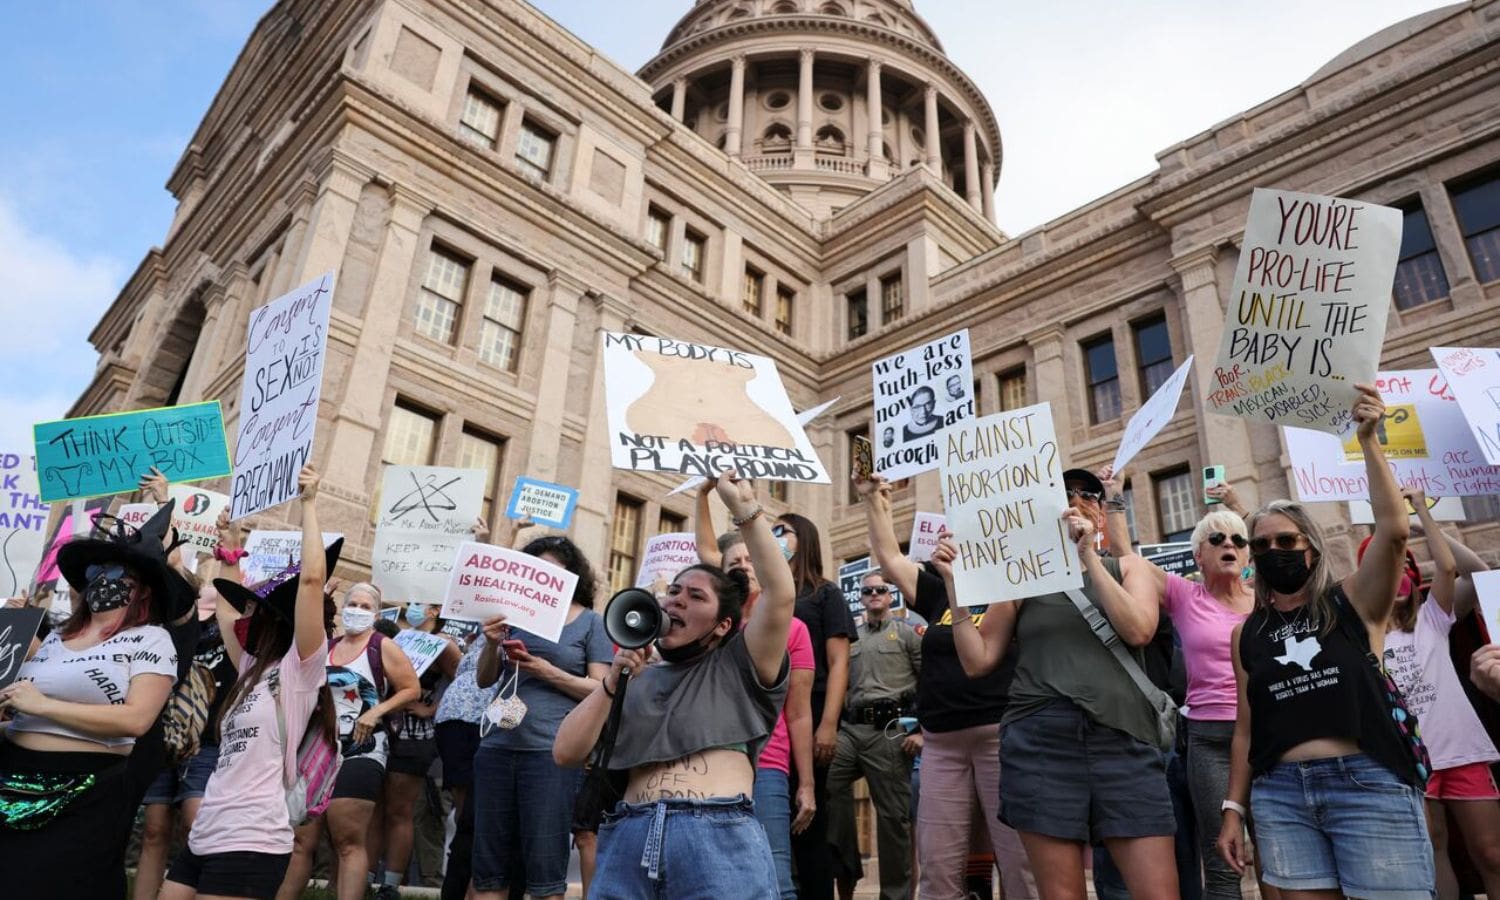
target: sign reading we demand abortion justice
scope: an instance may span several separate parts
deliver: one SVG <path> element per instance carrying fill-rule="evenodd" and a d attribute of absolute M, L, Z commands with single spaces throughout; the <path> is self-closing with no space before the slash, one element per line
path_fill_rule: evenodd
<path fill-rule="evenodd" d="M 504 614 L 508 625 L 554 642 L 560 638 L 577 582 L 577 576 L 563 568 L 522 552 L 492 545 L 468 542 L 460 545 L 451 574 L 441 614 L 442 618 L 481 621 Z"/>
<path fill-rule="evenodd" d="M 743 478 L 824 483 L 831 481 L 797 418 L 773 360 L 763 356 L 683 341 L 634 334 L 604 333 L 603 354 L 612 463 L 615 468 L 713 477 L 730 468 Z"/>
<path fill-rule="evenodd" d="M 1222 340 L 1206 396 L 1208 410 L 1220 414 L 1344 435 L 1352 430 L 1357 383 L 1373 383 L 1384 337 L 1402 229 L 1402 214 L 1398 210 L 1355 201 L 1288 191 L 1256 189 L 1252 196 L 1243 244 L 1229 297 Z"/>
<path fill-rule="evenodd" d="M 976 417 L 969 333 L 966 329 L 875 362 L 872 367 L 874 406 L 874 431 L 872 438 L 875 471 L 894 481 L 939 467 L 943 431 Z"/>
<path fill-rule="evenodd" d="M 297 496 L 299 471 L 310 459 L 317 418 L 326 353 L 328 325 L 335 278 L 331 272 L 252 311 L 250 315 L 231 492 L 233 520 L 271 508 Z"/>

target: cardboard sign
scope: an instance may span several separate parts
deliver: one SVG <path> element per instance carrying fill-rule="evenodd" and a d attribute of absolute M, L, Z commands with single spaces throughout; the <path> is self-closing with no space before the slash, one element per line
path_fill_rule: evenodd
<path fill-rule="evenodd" d="M 1252 197 L 1243 246 L 1229 296 L 1224 331 L 1205 400 L 1208 410 L 1218 414 L 1345 435 L 1353 428 L 1352 410 L 1358 395 L 1354 384 L 1373 382 L 1384 336 L 1402 230 L 1401 211 L 1358 201 L 1287 191 L 1256 189 Z"/>
<path fill-rule="evenodd" d="M 1428 496 L 1427 501 L 1428 511 L 1436 522 L 1458 522 L 1467 520 L 1461 498 L 1455 497 L 1436 498 Z M 1373 506 L 1366 500 L 1351 500 L 1348 505 L 1352 524 L 1374 524 Z M 1420 523 L 1408 499 L 1409 524 L 1416 525 Z"/>
<path fill-rule="evenodd" d="M 483 470 L 425 466 L 387 466 L 384 471 L 372 550 L 372 579 L 389 599 L 436 602 L 446 591 L 449 575 L 459 544 L 472 539 L 471 528 L 482 507 L 486 478 Z"/>
<path fill-rule="evenodd" d="M 1113 470 L 1118 473 L 1167 425 L 1174 416 L 1195 357 L 1190 355 L 1187 359 L 1132 416 L 1125 428 L 1113 462 Z"/>
<path fill-rule="evenodd" d="M 444 620 L 438 631 L 455 638 L 462 644 L 467 644 L 471 638 L 478 634 L 482 626 L 476 621 L 456 620 Z"/>
<path fill-rule="evenodd" d="M 797 414 L 797 422 L 804 427 L 840 400 L 841 396 L 825 402 L 815 407 Z M 707 480 L 701 476 L 694 476 L 669 492 L 667 497 L 690 490 L 695 490 Z"/>
<path fill-rule="evenodd" d="M 969 332 L 964 330 L 875 362 L 872 367 L 874 406 L 873 438 L 876 471 L 892 480 L 898 480 L 939 467 L 943 431 L 976 418 Z"/>
<path fill-rule="evenodd" d="M 297 495 L 299 470 L 310 460 L 318 413 L 335 276 L 330 272 L 250 312 L 237 439 L 233 458 L 232 517 L 236 519 L 277 506 Z"/>
<path fill-rule="evenodd" d="M 301 531 L 255 531 L 250 533 L 243 546 L 248 555 L 241 561 L 242 582 L 248 586 L 257 584 L 284 570 L 290 565 L 301 561 Z M 343 536 L 339 533 L 322 532 L 325 548 Z"/>
<path fill-rule="evenodd" d="M 0 608 L 0 688 L 4 688 L 13 682 L 26 658 L 29 647 L 45 614 L 45 610 L 39 607 Z"/>
<path fill-rule="evenodd" d="M 1044 403 L 1014 411 L 990 415 L 946 432 L 941 477 L 949 530 L 954 533 L 958 554 L 952 569 L 959 603 L 968 606 L 1020 599 L 1083 586 L 1083 572 L 1061 517 L 1067 501 L 1050 406 Z"/>
<path fill-rule="evenodd" d="M 864 606 L 861 593 L 862 581 L 866 574 L 877 568 L 871 558 L 867 556 L 841 565 L 838 571 L 839 588 L 844 595 L 850 612 L 857 623 L 863 623 Z M 904 609 L 906 605 L 902 594 L 891 582 L 886 581 L 890 591 L 891 610 Z"/>
<path fill-rule="evenodd" d="M 395 639 L 396 644 L 405 652 L 419 678 L 438 659 L 449 644 L 443 637 L 414 629 L 407 629 L 399 633 Z"/>
<path fill-rule="evenodd" d="M 496 615 L 505 615 L 510 626 L 554 642 L 560 637 L 577 582 L 577 575 L 537 557 L 493 545 L 466 542 L 459 547 L 441 614 L 445 618 L 482 622 Z"/>
<path fill-rule="evenodd" d="M 930 559 L 938 541 L 938 535 L 946 526 L 946 517 L 942 514 L 922 512 L 916 512 L 914 518 L 912 530 L 908 545 L 909 549 L 908 555 L 914 561 L 919 563 Z"/>
<path fill-rule="evenodd" d="M 391 606 L 382 608 L 377 614 L 378 619 L 396 623 L 400 620 L 400 607 Z"/>
<path fill-rule="evenodd" d="M 535 523 L 563 530 L 567 529 L 576 508 L 579 493 L 576 489 L 523 476 L 519 476 L 516 480 L 506 511 L 506 517 L 514 519 L 529 517 Z"/>
<path fill-rule="evenodd" d="M 615 468 L 713 477 L 728 468 L 749 479 L 830 483 L 829 476 L 795 414 L 772 358 L 683 341 L 632 334 L 604 333 L 603 356 L 612 463 Z"/>
<path fill-rule="evenodd" d="M 1432 355 L 1443 373 L 1481 451 L 1489 464 L 1500 466 L 1500 349 L 1431 348 Z"/>
<path fill-rule="evenodd" d="M 153 517 L 160 508 L 156 503 L 133 503 L 123 504 L 116 514 L 117 518 L 128 525 L 138 529 Z"/>
<path fill-rule="evenodd" d="M 1482 621 L 1485 626 L 1490 643 L 1500 643 L 1500 571 L 1485 571 L 1473 573 L 1473 578 L 1476 590 Z"/>
<path fill-rule="evenodd" d="M 51 510 L 41 501 L 34 457 L 30 454 L 0 452 L 0 598 L 14 597 L 27 587 L 42 560 L 46 539 L 46 526 Z"/>
<path fill-rule="evenodd" d="M 1179 542 L 1169 544 L 1141 545 L 1140 555 L 1170 574 L 1175 574 L 1185 578 L 1197 574 L 1199 570 L 1194 555 L 1194 548 L 1191 542 Z"/>
<path fill-rule="evenodd" d="M 1373 380 L 1387 406 L 1386 416 L 1377 430 L 1377 436 L 1388 451 L 1388 463 L 1402 486 L 1418 487 L 1431 497 L 1456 497 L 1500 493 L 1500 468 L 1487 463 L 1442 373 L 1435 369 L 1383 371 Z M 1361 455 L 1350 458 L 1349 446 L 1336 437 L 1306 429 L 1288 428 L 1282 430 L 1292 471 L 1291 482 L 1303 502 L 1368 500 L 1368 483 Z"/>
<path fill-rule="evenodd" d="M 230 473 L 223 421 L 218 401 L 37 423 L 33 427 L 42 500 L 46 502 L 127 493 L 135 491 L 141 478 L 154 466 L 171 482 L 187 482 L 223 476 Z"/>
<path fill-rule="evenodd" d="M 168 485 L 169 498 L 176 501 L 172 524 L 178 531 L 179 537 L 186 540 L 183 550 L 186 555 L 211 554 L 218 543 L 217 522 L 220 513 L 230 507 L 229 495 L 185 485 Z"/>
<path fill-rule="evenodd" d="M 92 526 L 92 516 L 108 510 L 112 498 L 96 498 L 85 501 L 74 501 L 58 520 L 57 527 L 50 534 L 45 544 L 47 550 L 38 569 L 35 583 L 37 587 L 57 582 L 61 576 L 56 566 L 56 555 L 61 546 L 77 536 L 87 535 Z"/>
<path fill-rule="evenodd" d="M 700 562 L 697 550 L 695 536 L 690 533 L 671 533 L 652 536 L 647 539 L 643 561 L 635 581 L 635 587 L 648 589 L 659 595 L 681 570 Z"/>

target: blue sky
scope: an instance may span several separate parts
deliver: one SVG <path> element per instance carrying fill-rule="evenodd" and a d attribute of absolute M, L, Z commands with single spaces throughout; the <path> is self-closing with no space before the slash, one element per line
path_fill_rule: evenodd
<path fill-rule="evenodd" d="M 149 247 L 162 241 L 175 204 L 163 185 L 268 0 L 63 0 L 0 3 L 0 33 L 10 38 L 0 60 L 0 122 L 0 309 L 5 310 L 10 347 L 0 379 L 0 451 L 28 446 L 31 422 L 60 417 L 89 380 L 96 359 L 85 337 Z M 1203 3 L 1191 0 L 1077 0 L 1069 5 L 992 0 L 918 0 L 917 7 L 942 37 L 948 53 L 986 91 L 1000 122 L 1005 156 L 997 200 L 1001 227 L 1015 235 L 1153 170 L 1155 152 L 1296 85 L 1344 48 L 1387 25 L 1441 4 L 1426 0 L 1266 0 L 1255 4 Z M 691 0 L 542 0 L 537 7 L 632 71 L 648 59 Z"/>

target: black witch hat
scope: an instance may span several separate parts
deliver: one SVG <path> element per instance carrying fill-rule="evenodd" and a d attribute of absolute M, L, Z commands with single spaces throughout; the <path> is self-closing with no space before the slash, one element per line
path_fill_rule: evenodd
<path fill-rule="evenodd" d="M 268 608 L 283 621 L 290 624 L 295 623 L 295 606 L 300 577 L 300 562 L 295 562 L 254 588 L 248 588 L 238 583 L 223 579 L 215 579 L 213 583 L 220 594 L 238 613 L 244 613 L 248 603 L 253 602 Z M 326 571 L 330 578 L 340 556 L 344 538 L 339 538 L 325 549 Z"/>
<path fill-rule="evenodd" d="M 170 528 L 175 504 L 174 499 L 159 508 L 152 517 L 136 530 L 112 516 L 96 515 L 94 532 L 88 538 L 75 538 L 62 546 L 57 553 L 57 567 L 70 586 L 81 593 L 85 591 L 89 582 L 87 571 L 94 565 L 118 564 L 136 573 L 146 587 L 150 587 L 154 618 L 167 623 L 179 619 L 195 606 L 196 593 L 186 579 L 170 565 L 167 558 L 171 548 L 165 545 L 164 540 Z"/>

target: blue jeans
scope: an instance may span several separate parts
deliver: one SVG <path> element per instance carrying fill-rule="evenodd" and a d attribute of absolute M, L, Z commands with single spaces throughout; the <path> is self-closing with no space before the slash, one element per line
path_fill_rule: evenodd
<path fill-rule="evenodd" d="M 1346 895 L 1373 900 L 1429 900 L 1434 894 L 1435 874 L 1432 851 L 1426 827 L 1422 793 L 1364 754 L 1279 764 L 1253 781 L 1251 789 L 1251 817 L 1267 884 L 1289 890 L 1342 890 Z"/>
<path fill-rule="evenodd" d="M 1199 900 L 1202 896 L 1202 882 L 1200 860 L 1196 837 L 1195 818 L 1190 796 L 1186 768 L 1183 758 L 1173 750 L 1165 754 L 1165 769 L 1177 826 L 1174 841 L 1176 864 L 1179 880 L 1179 894 L 1182 900 Z M 1114 863 L 1106 847 L 1099 845 L 1093 848 L 1093 878 L 1096 895 L 1100 900 L 1129 900 L 1129 895 L 1122 875 Z"/>
<path fill-rule="evenodd" d="M 754 810 L 756 818 L 764 828 L 775 866 L 781 900 L 796 900 L 797 896 L 792 875 L 792 859 L 790 830 L 791 812 L 788 775 L 776 769 L 756 768 L 754 788 Z"/>
<path fill-rule="evenodd" d="M 619 804 L 614 812 L 607 815 L 599 831 L 595 879 L 591 885 L 590 900 L 764 900 L 777 895 L 777 877 L 765 831 L 753 815 L 753 803 L 742 795 L 736 798 L 701 800 L 669 800 L 638 804 Z"/>
<path fill-rule="evenodd" d="M 583 770 L 557 767 L 550 751 L 514 751 L 481 744 L 474 758 L 474 782 L 466 801 L 474 805 L 474 835 L 472 857 L 473 885 L 478 891 L 511 888 L 512 895 L 519 895 L 521 885 L 512 884 L 518 865 L 526 880 L 525 891 L 534 896 L 560 895 L 566 893 L 570 846 L 572 811 Z"/>

